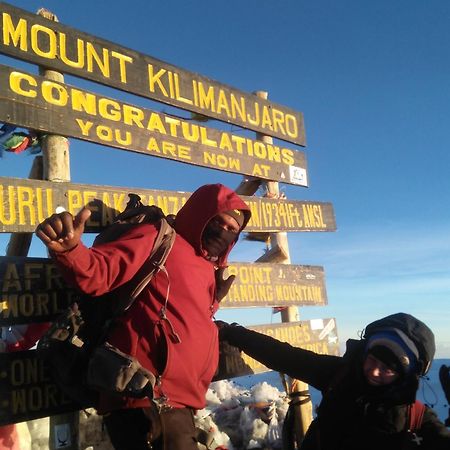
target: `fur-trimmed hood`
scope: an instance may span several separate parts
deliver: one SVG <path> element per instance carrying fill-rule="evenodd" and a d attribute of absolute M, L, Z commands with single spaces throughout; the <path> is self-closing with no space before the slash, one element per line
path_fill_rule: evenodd
<path fill-rule="evenodd" d="M 405 334 L 415 345 L 419 352 L 419 375 L 423 375 L 427 373 L 434 357 L 436 348 L 434 335 L 430 328 L 412 315 L 404 313 L 396 313 L 373 322 L 366 326 L 363 338 L 367 339 L 374 334 L 384 331 L 393 330 L 399 330 Z"/>
<path fill-rule="evenodd" d="M 192 194 L 176 216 L 174 228 L 177 232 L 192 245 L 198 254 L 202 254 L 202 235 L 207 224 L 214 216 L 220 213 L 231 210 L 239 210 L 243 212 L 244 216 L 244 222 L 241 231 L 243 230 L 250 219 L 251 214 L 249 208 L 241 198 L 232 190 L 221 184 L 209 184 L 200 187 Z M 217 265 L 222 266 L 226 265 L 228 255 L 235 243 L 234 241 L 225 253 L 219 257 Z"/>

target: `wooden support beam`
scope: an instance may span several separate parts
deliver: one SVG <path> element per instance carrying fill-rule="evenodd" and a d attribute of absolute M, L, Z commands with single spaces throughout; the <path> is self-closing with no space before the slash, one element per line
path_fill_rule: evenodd
<path fill-rule="evenodd" d="M 289 379 L 290 390 L 290 394 L 294 396 L 302 395 L 301 401 L 294 408 L 296 418 L 295 423 L 296 441 L 299 448 L 313 417 L 312 412 L 312 403 L 310 398 L 307 384 L 299 380 Z M 270 240 L 271 250 L 265 254 L 270 256 L 270 252 L 273 251 L 273 256 L 281 264 L 291 264 L 287 235 L 286 232 L 271 233 Z M 292 306 L 281 311 L 282 322 L 294 322 L 299 320 L 299 316 L 298 307 Z M 267 195 L 272 198 L 280 198 L 279 183 L 274 181 L 263 181 L 262 185 L 266 187 Z M 261 140 L 265 143 L 271 144 L 273 141 L 272 137 L 257 134 L 257 139 Z M 256 95 L 261 98 L 267 99 L 269 93 L 261 91 L 257 91 Z"/>
<path fill-rule="evenodd" d="M 42 140 L 41 145 L 43 157 L 43 175 L 44 179 L 54 182 L 61 182 L 70 181 L 70 169 L 69 146 L 68 139 L 63 136 L 47 134 Z M 50 419 L 49 444 L 49 450 L 61 449 L 63 441 L 65 450 L 79 450 L 79 411 L 49 417 Z M 64 83 L 64 77 L 62 73 L 40 66 L 39 71 L 41 75 L 54 81 Z M 57 16 L 48 10 L 41 8 L 37 14 L 53 21 L 58 22 Z"/>

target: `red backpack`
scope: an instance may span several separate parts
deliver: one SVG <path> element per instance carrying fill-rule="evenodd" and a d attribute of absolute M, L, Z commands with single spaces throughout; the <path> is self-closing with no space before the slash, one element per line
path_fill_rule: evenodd
<path fill-rule="evenodd" d="M 419 401 L 417 399 L 414 403 L 408 406 L 409 426 L 407 432 L 408 437 L 405 443 L 406 447 L 403 448 L 409 448 L 421 447 L 423 438 L 417 435 L 416 431 L 417 431 L 421 428 L 424 414 L 425 410 L 425 405 Z"/>
<path fill-rule="evenodd" d="M 408 431 L 413 432 L 421 428 L 422 423 L 425 410 L 425 405 L 417 400 L 413 404 L 408 406 L 409 423 L 409 427 Z"/>

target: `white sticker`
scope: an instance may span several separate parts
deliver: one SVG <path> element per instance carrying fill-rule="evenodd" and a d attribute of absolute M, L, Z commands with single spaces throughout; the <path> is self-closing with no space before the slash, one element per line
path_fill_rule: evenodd
<path fill-rule="evenodd" d="M 335 321 L 334 319 L 330 319 L 330 320 L 320 334 L 319 337 L 320 340 L 324 339 L 335 327 Z"/>
<path fill-rule="evenodd" d="M 57 206 L 55 212 L 58 214 L 63 212 L 67 210 L 62 206 Z"/>
<path fill-rule="evenodd" d="M 61 424 L 55 425 L 55 448 L 57 449 L 69 447 L 72 445 L 71 440 L 71 431 L 70 424 L 66 423 L 67 424 Z"/>
<path fill-rule="evenodd" d="M 312 330 L 322 330 L 324 327 L 323 319 L 314 319 L 310 321 L 310 325 Z"/>
<path fill-rule="evenodd" d="M 292 183 L 300 185 L 307 186 L 307 176 L 306 169 L 294 166 L 289 166 L 290 174 L 290 180 Z"/>

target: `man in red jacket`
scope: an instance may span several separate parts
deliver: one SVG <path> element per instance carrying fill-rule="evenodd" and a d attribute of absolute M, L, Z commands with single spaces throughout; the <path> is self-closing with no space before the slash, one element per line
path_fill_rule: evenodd
<path fill-rule="evenodd" d="M 108 337 L 108 342 L 125 353 L 137 358 L 141 364 L 158 378 L 154 388 L 154 399 L 160 406 L 160 421 L 155 419 L 149 398 L 123 398 L 115 405 L 105 403 L 101 408 L 113 444 L 116 449 L 137 450 L 152 448 L 170 450 L 197 450 L 192 410 L 205 407 L 205 395 L 218 364 L 218 338 L 213 316 L 232 279 L 222 280 L 222 274 L 228 255 L 250 218 L 250 210 L 236 193 L 221 184 L 203 186 L 194 192 L 178 213 L 174 224 L 176 239 L 165 265 L 167 272 L 159 271 L 126 313 L 117 322 Z M 139 224 L 115 241 L 87 248 L 81 241 L 85 223 L 91 214 L 87 209 L 82 209 L 74 219 L 68 212 L 53 215 L 38 226 L 36 234 L 44 242 L 67 282 L 88 295 L 98 296 L 117 288 L 131 279 L 149 256 L 158 230 L 153 224 Z M 158 431 L 162 424 L 162 437 Z"/>

